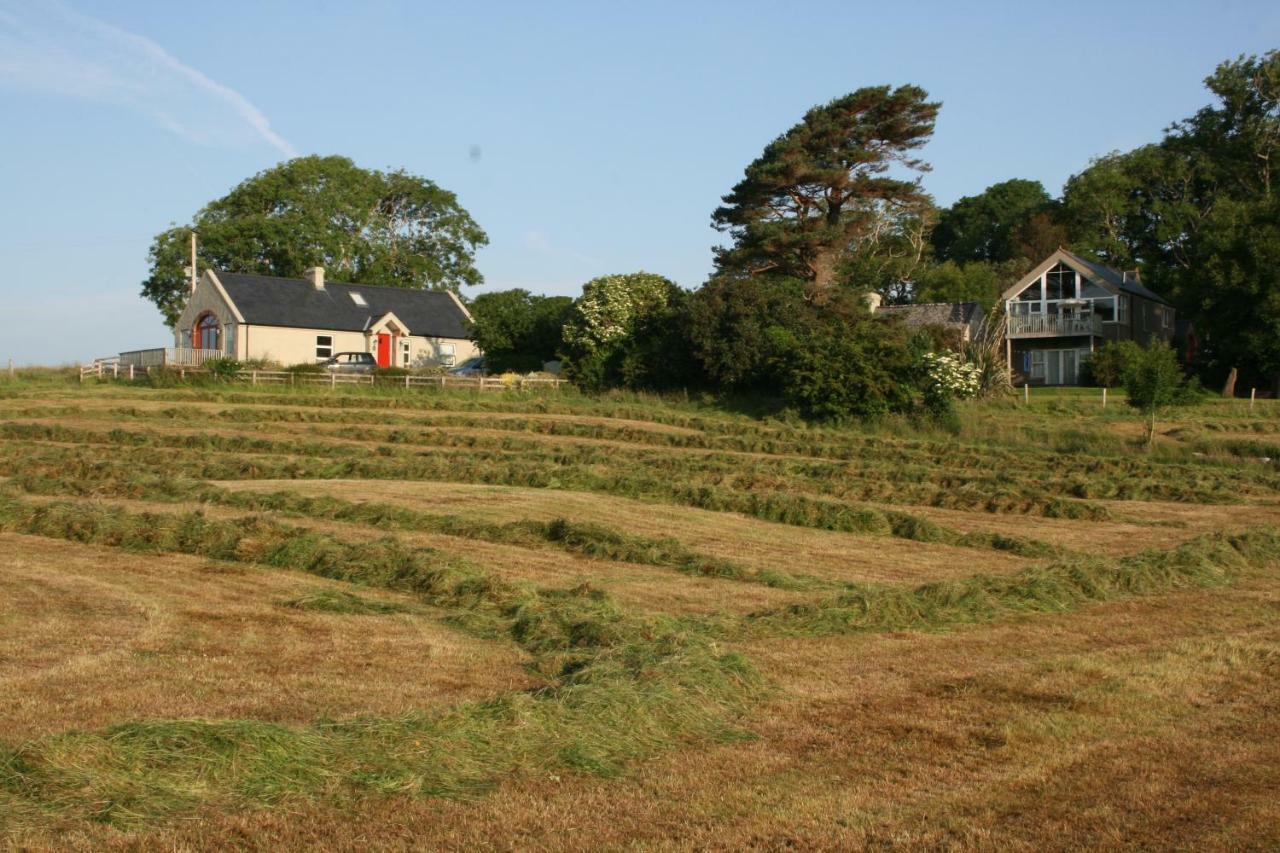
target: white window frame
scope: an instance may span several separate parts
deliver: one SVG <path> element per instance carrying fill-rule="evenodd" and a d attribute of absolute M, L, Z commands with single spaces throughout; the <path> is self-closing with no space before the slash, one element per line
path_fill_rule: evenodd
<path fill-rule="evenodd" d="M 401 339 L 401 344 L 402 366 L 405 368 L 409 368 L 411 364 L 411 346 L 410 339 L 406 337 Z"/>
<path fill-rule="evenodd" d="M 333 335 L 316 335 L 315 356 L 317 360 L 326 360 L 332 357 L 333 353 Z"/>
<path fill-rule="evenodd" d="M 237 325 L 234 323 L 228 323 L 224 325 L 224 351 L 227 356 L 233 358 L 236 356 L 236 347 Z"/>
<path fill-rule="evenodd" d="M 450 367 L 455 366 L 456 354 L 456 344 L 440 342 L 437 345 L 437 350 L 440 362 L 443 366 Z"/>
<path fill-rule="evenodd" d="M 1129 296 L 1126 294 L 1119 294 L 1117 298 L 1116 322 L 1125 325 L 1129 324 L 1129 311 L 1130 307 Z"/>

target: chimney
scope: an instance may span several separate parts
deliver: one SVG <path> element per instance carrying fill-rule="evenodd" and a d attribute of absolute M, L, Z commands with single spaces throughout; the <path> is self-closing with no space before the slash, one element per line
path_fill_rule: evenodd
<path fill-rule="evenodd" d="M 324 291 L 324 270 L 323 266 L 317 266 L 307 269 L 304 273 L 304 278 L 312 283 L 314 290 L 320 291 Z"/>
<path fill-rule="evenodd" d="M 880 294 L 874 291 L 869 291 L 864 295 L 864 299 L 869 311 L 873 314 L 876 313 L 882 304 L 883 298 Z"/>

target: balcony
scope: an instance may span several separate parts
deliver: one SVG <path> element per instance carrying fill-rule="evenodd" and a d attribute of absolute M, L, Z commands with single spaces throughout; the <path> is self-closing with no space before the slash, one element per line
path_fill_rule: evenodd
<path fill-rule="evenodd" d="M 119 353 L 118 362 L 121 366 L 150 367 L 178 366 L 187 367 L 201 367 L 207 359 L 224 357 L 224 352 L 216 349 L 202 349 L 183 347 L 172 347 L 133 351 Z"/>
<path fill-rule="evenodd" d="M 1008 320 L 1008 338 L 1058 337 L 1073 336 L 1103 336 L 1103 320 L 1098 314 L 1035 314 L 1033 315 L 1009 315 Z"/>

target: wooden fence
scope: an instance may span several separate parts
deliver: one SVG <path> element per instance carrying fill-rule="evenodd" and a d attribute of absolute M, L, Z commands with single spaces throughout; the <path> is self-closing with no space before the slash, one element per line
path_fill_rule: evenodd
<path fill-rule="evenodd" d="M 479 391 L 531 390 L 559 390 L 566 380 L 548 377 L 486 377 L 439 375 L 412 375 L 345 374 L 338 372 L 312 373 L 245 369 L 225 381 L 254 386 L 326 387 L 351 386 L 365 386 L 386 388 L 451 390 L 464 389 Z M 147 379 L 154 368 L 120 364 L 117 360 L 101 359 L 80 368 L 79 380 L 82 384 L 86 377 L 132 381 Z M 171 367 L 166 368 L 166 374 L 184 380 L 188 377 L 208 377 L 210 372 L 201 368 Z"/>

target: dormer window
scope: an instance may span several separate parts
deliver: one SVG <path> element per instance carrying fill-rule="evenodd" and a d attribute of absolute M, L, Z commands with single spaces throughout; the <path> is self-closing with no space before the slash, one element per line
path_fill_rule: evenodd
<path fill-rule="evenodd" d="M 350 292 L 349 294 L 352 301 L 357 305 L 363 307 L 367 307 L 367 303 L 361 294 L 354 292 Z"/>

